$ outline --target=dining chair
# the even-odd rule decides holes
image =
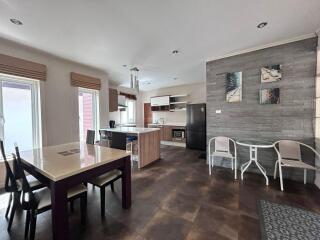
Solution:
[[[87,130],[86,143],[89,144],[93,144],[91,145],[95,144],[95,131],[93,130]]]
[[[297,141],[289,140],[281,140],[274,143],[274,147],[276,152],[277,152],[278,159],[275,164],[274,173],[274,179],[276,179],[277,172],[277,168],[279,168],[280,187],[282,192],[284,189],[283,184],[282,167],[295,168],[299,168],[304,170],[304,184],[306,184],[307,178],[307,170],[320,171],[320,168],[313,166],[302,161],[301,152],[301,146],[302,146],[312,151],[316,156],[320,158],[320,155],[315,149],[308,145]]]
[[[100,138],[99,145],[101,146],[110,147],[112,139],[112,132],[104,130],[99,130],[99,134]]]
[[[16,210],[20,203],[19,202],[19,198],[21,190],[22,183],[21,176],[16,166],[15,161],[12,161],[12,169],[11,168],[6,155],[4,147],[4,142],[0,138],[0,146],[2,158],[3,158],[5,162],[6,174],[5,189],[9,194],[9,198],[8,205],[6,211],[5,216],[7,219],[10,211],[9,223],[8,226],[8,231],[10,231],[13,220],[15,213]],[[29,179],[32,191],[33,190],[34,190],[44,187],[39,181],[30,175],[27,178]],[[12,160],[12,157],[10,157],[11,159]]]
[[[27,211],[26,217],[25,234],[25,238],[33,240],[35,235],[37,216],[38,215],[51,209],[51,193],[49,188],[42,188],[33,192],[27,179],[23,169],[21,165],[21,161],[20,154],[18,146],[15,146],[15,154],[13,154],[14,161],[16,161],[17,167],[21,173],[22,177],[22,184],[21,203],[22,209]],[[67,195],[68,201],[80,199],[81,217],[81,223],[85,225],[86,219],[87,197],[87,188],[82,184],[76,186],[69,189]]]
[[[211,175],[211,168],[213,168],[214,164],[215,157],[219,157],[229,159],[231,160],[231,166],[233,171],[234,169],[234,178],[237,179],[237,155],[236,142],[232,139],[227,137],[221,136],[217,136],[219,137],[214,137],[209,140],[208,147],[209,152],[208,155],[209,175]],[[233,144],[234,150],[234,154],[231,153],[230,142]],[[214,149],[212,152],[212,146]]]
[[[88,183],[89,183],[100,188],[101,213],[101,217],[104,218],[105,216],[105,190],[108,185],[112,186],[111,187],[112,192],[114,192],[114,182],[122,177],[122,172],[119,170],[115,169],[115,170],[110,171],[95,178],[88,181]],[[112,135],[111,148],[121,149],[122,150],[126,150],[126,134],[124,133],[113,132]]]
[[[5,185],[5,191],[10,194],[9,195],[9,200],[5,215],[6,219],[7,218],[10,210],[11,209],[7,231],[10,232],[15,213],[15,212],[17,208],[20,204],[19,199],[20,197],[21,187],[17,182],[12,170],[7,159],[7,157],[5,154],[3,141],[1,139],[0,141],[0,145],[2,157],[4,161],[6,170]]]

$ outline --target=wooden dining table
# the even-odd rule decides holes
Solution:
[[[84,183],[91,179],[114,169],[118,169],[122,171],[122,207],[128,209],[131,205],[131,169],[130,156],[126,151],[78,142],[40,148],[21,152],[22,166],[25,170],[36,178],[51,190],[52,218],[52,227],[53,239],[58,240],[64,239],[69,239],[68,215],[67,206],[67,193],[68,189],[79,184]]]

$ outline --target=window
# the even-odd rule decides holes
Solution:
[[[131,100],[127,99],[126,102],[126,106],[128,106],[124,109],[120,110],[120,120],[121,124],[135,124],[136,122],[136,118],[135,114],[136,108],[136,102],[135,100]]]
[[[78,96],[79,100],[79,129],[80,141],[86,141],[87,130],[95,130],[97,134],[99,127],[99,93],[97,90],[93,90],[89,89],[79,88],[79,92]]]
[[[42,146],[41,135],[41,121],[40,98],[40,92],[39,81],[23,78],[4,75],[0,75],[0,138],[4,139],[5,148],[7,152],[13,152],[14,148],[14,143],[18,144],[21,150],[26,150],[36,148]]]

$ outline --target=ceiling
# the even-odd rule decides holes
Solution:
[[[252,48],[312,33],[320,28],[320,0],[312,0],[207,0],[97,0],[93,1],[83,0],[30,0],[26,1],[12,0],[0,0],[0,36],[50,53],[70,60],[82,63],[105,70],[109,75],[112,82],[123,85],[129,85],[129,70],[131,66],[136,66],[141,70],[139,77],[142,82],[141,90],[147,90],[171,86],[205,81],[205,61],[210,59],[230,53]],[[18,26],[11,23],[9,18],[15,18],[23,21],[23,26]],[[255,28],[259,23],[268,21],[268,26],[262,29]],[[180,50],[178,55],[171,54],[174,49]]]

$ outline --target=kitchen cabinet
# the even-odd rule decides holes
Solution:
[[[160,96],[158,97],[153,97],[150,99],[151,103],[152,108],[154,106],[169,106],[170,102],[170,97],[168,96]]]
[[[153,124],[148,124],[148,127],[151,128],[159,128],[160,130],[160,140],[163,141],[165,140],[164,126],[163,125]]]
[[[109,112],[113,112],[118,111],[118,93],[116,89],[109,88]]]
[[[163,137],[164,139],[162,140],[167,141],[172,141],[172,126],[163,126],[164,137]]]

